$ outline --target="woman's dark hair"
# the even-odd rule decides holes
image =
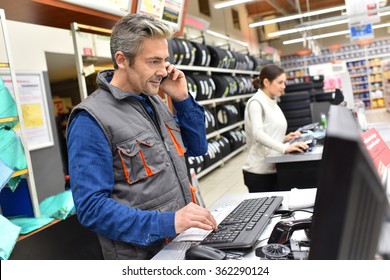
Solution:
[[[271,82],[281,75],[281,74],[285,73],[283,69],[278,66],[274,64],[270,64],[263,67],[260,72],[260,75],[253,80],[252,82],[255,88],[258,89],[263,89],[264,87],[264,80],[267,79]]]

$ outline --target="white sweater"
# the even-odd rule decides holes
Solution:
[[[288,145],[283,143],[287,128],[287,121],[276,100],[269,98],[260,88],[257,93],[248,100],[245,111],[245,129],[248,152],[247,158],[243,166],[243,170],[253,173],[260,174],[267,174],[276,173],[276,169],[275,164],[265,163],[265,157],[274,154],[283,154]]]

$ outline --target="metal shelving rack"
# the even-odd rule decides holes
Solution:
[[[27,164],[27,169],[19,170],[14,173],[13,177],[21,175],[25,175],[27,180],[28,188],[33,211],[35,217],[39,217],[40,215],[38,199],[31,160],[30,153],[27,145],[25,132],[23,131],[24,126],[24,122],[19,92],[17,84],[16,74],[15,73],[10,44],[5,14],[4,10],[0,8],[0,20],[1,30],[3,38],[3,42],[5,49],[7,62],[0,61],[0,69],[8,71],[12,81],[12,85],[16,107],[17,105],[18,116],[14,116],[7,118],[0,119],[0,123],[18,119],[20,126],[20,136],[24,151]]]

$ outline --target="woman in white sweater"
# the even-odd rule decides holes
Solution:
[[[301,136],[299,132],[292,132],[286,135],[287,127],[287,121],[277,102],[276,98],[280,96],[284,93],[286,79],[286,75],[283,69],[275,65],[267,65],[262,68],[259,77],[253,80],[254,87],[258,88],[258,92],[248,100],[245,111],[245,125],[246,139],[248,150],[247,158],[243,166],[244,183],[248,188],[250,192],[264,192],[277,190],[277,180],[275,164],[265,163],[265,157],[274,154],[285,154],[293,152],[304,152],[308,147],[306,143],[298,142],[289,145],[288,141],[295,137]]]

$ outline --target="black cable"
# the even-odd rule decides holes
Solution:
[[[275,211],[274,215],[270,218],[282,217],[280,218],[283,219],[294,217],[295,212],[306,212],[312,214],[313,214],[313,211],[302,209],[297,209],[295,210],[279,210]]]

